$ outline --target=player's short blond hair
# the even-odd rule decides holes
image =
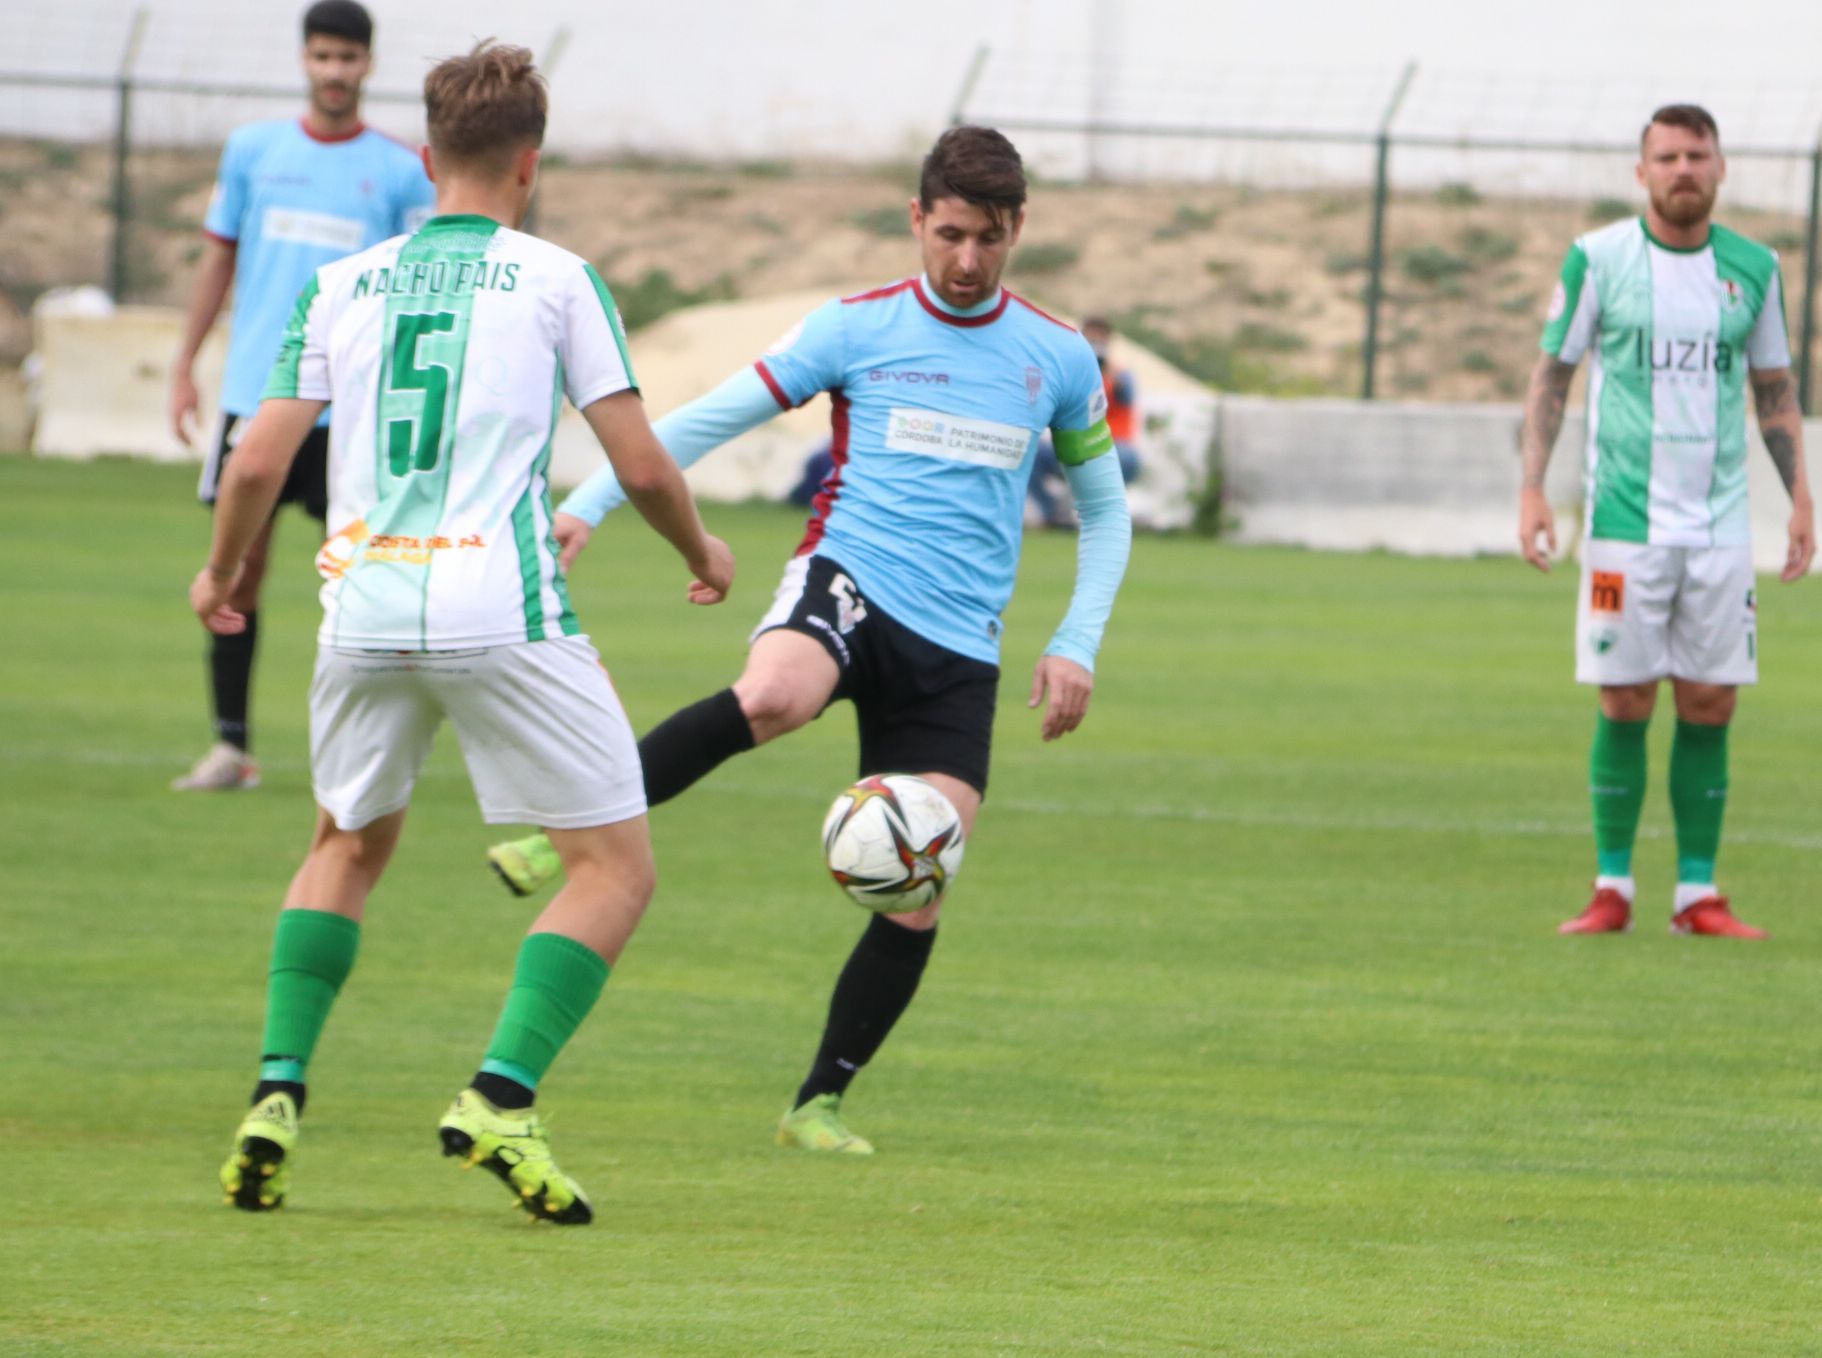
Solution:
[[[427,74],[424,85],[428,140],[436,160],[503,170],[515,152],[542,144],[548,112],[548,90],[544,78],[535,68],[533,55],[527,48],[500,44],[486,38],[465,55],[443,60]]]

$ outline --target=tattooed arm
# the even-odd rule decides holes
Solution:
[[[1519,540],[1524,559],[1541,571],[1547,571],[1556,546],[1553,514],[1544,491],[1546,469],[1562,424],[1568,394],[1576,367],[1547,353],[1541,356],[1531,375],[1520,438],[1523,465],[1520,506]]]
[[[1813,506],[1809,489],[1803,447],[1802,415],[1796,399],[1796,385],[1789,367],[1751,372],[1760,431],[1782,482],[1791,496],[1792,506],[1786,562],[1780,577],[1788,582],[1805,575],[1816,550]]]
[[[1801,415],[1797,402],[1795,381],[1789,368],[1751,373],[1761,432],[1786,489],[1795,499],[1799,483],[1805,481],[1803,463]]]

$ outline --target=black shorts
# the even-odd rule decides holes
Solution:
[[[314,518],[326,522],[328,507],[327,479],[328,427],[319,426],[312,429],[299,449],[277,501],[278,505],[299,504]],[[237,440],[236,431],[242,428],[243,417],[225,413],[216,447],[205,463],[198,491],[199,499],[206,505],[214,505],[221,474]]]
[[[755,630],[754,637],[782,627],[817,639],[836,662],[841,676],[830,702],[849,699],[856,709],[859,738],[859,775],[938,772],[956,777],[984,795],[987,787],[999,667],[944,648],[899,623],[867,598],[838,564],[821,556],[796,557],[787,568],[771,609]]]

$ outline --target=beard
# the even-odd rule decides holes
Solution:
[[[1652,205],[1664,220],[1678,227],[1691,227],[1707,219],[1711,213],[1718,191],[1718,185],[1705,191],[1699,188],[1677,192],[1667,191],[1661,195],[1653,194]]]
[[[354,106],[356,99],[354,87],[345,85],[338,86],[326,85],[319,85],[312,90],[312,101],[320,112],[330,115],[340,115],[346,113]]]

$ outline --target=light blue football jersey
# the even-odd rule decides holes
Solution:
[[[1112,450],[1101,374],[1089,344],[1074,330],[1008,291],[966,312],[947,307],[921,279],[909,279],[879,290],[826,303],[776,344],[755,366],[777,403],[788,410],[826,391],[831,395],[833,471],[814,503],[814,514],[799,550],[838,561],[870,599],[903,624],[947,649],[997,664],[1002,612],[1012,595],[1023,530],[1023,509],[1040,434],[1049,429],[1061,462],[1076,466]]]
[[[368,127],[333,142],[316,138],[298,118],[247,124],[231,134],[224,149],[217,184],[205,221],[207,234],[237,245],[230,336],[221,403],[224,412],[244,417],[254,414],[298,296],[318,267],[414,229],[430,216],[436,196],[415,151]]]

